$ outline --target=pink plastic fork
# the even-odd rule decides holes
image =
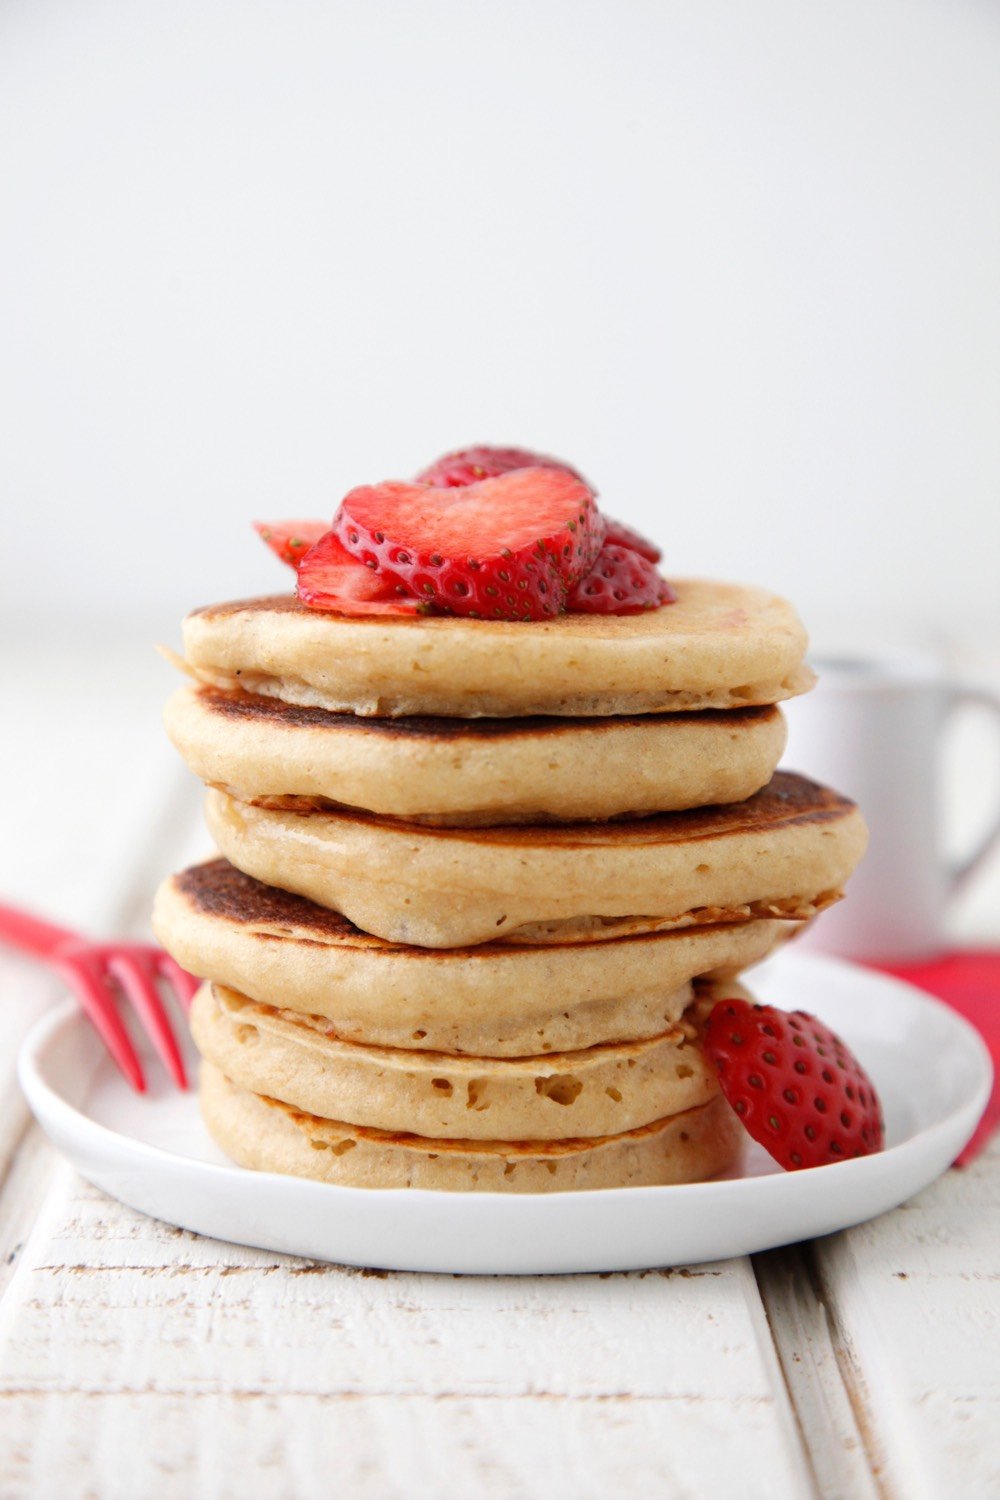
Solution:
[[[146,1090],[142,1068],[114,1001],[114,993],[120,993],[134,1008],[155,1049],[178,1088],[187,1089],[187,1079],[182,1057],[156,983],[161,979],[169,985],[186,1010],[199,982],[183,970],[167,953],[155,945],[123,942],[97,943],[15,908],[0,905],[0,942],[44,961],[67,982],[127,1080],[139,1093]]]

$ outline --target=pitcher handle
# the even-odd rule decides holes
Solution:
[[[949,870],[950,887],[953,893],[964,887],[990,854],[1000,836],[1000,806],[998,806],[991,825],[966,857],[953,863]],[[994,718],[999,735],[1000,733],[1000,698],[985,690],[970,688],[958,688],[953,697],[950,712],[970,706],[987,710]]]

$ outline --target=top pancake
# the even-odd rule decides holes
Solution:
[[[536,714],[598,716],[773,704],[807,690],[814,678],[804,663],[807,635],[789,603],[765,590],[729,583],[685,579],[675,583],[677,603],[628,617],[568,614],[543,622],[499,622],[450,617],[347,617],[308,609],[293,596],[274,596],[206,607],[191,614],[183,624],[186,662],[198,679],[223,687],[270,695],[291,703],[376,716],[423,714],[463,717]]]

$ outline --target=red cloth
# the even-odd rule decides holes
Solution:
[[[952,953],[930,961],[893,965],[882,964],[873,966],[925,990],[951,1006],[980,1032],[990,1052],[996,1074],[1000,1077],[1000,951],[972,950]],[[983,1148],[1000,1125],[1000,1091],[996,1083],[982,1119],[971,1141],[956,1161],[957,1166],[967,1165]]]

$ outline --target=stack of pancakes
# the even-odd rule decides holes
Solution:
[[[803,630],[787,603],[757,589],[694,581],[677,584],[678,603],[631,617],[567,615],[533,625],[450,618],[353,618],[316,612],[285,596],[203,608],[184,622],[185,667],[193,679],[168,704],[167,729],[190,767],[208,784],[207,823],[223,856],[168,879],[158,895],[153,925],[174,958],[205,981],[191,1010],[207,1125],[226,1153],[245,1165],[362,1186],[537,1191],[700,1180],[730,1166],[742,1137],[699,1040],[707,1012],[724,986],[837,896],[865,846],[865,826],[854,804],[800,776],[774,772],[786,740],[779,702],[810,686]]]

